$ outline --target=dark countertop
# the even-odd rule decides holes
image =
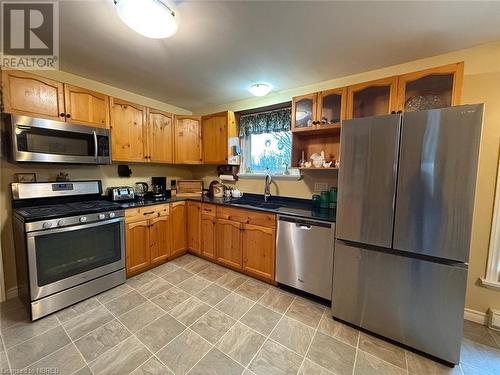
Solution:
[[[243,199],[237,198],[212,198],[205,195],[199,198],[193,197],[174,197],[160,200],[148,199],[119,203],[121,207],[125,209],[180,201],[196,201],[214,204],[274,213],[277,214],[293,216],[308,219],[312,219],[330,222],[335,222],[336,218],[335,211],[327,209],[312,209],[311,201],[306,199],[293,198],[289,197],[277,197],[273,196],[268,199],[268,204],[264,203],[263,195],[245,193]]]

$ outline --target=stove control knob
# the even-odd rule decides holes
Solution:
[[[98,215],[98,219],[101,220],[105,219],[105,214],[102,214],[102,213]]]
[[[58,226],[62,226],[66,225],[66,220],[59,220],[58,222]]]
[[[42,226],[43,228],[47,228],[46,229],[51,227],[52,225],[52,223],[50,222],[44,222]]]
[[[82,218],[81,216],[79,220],[81,223],[85,223],[87,221],[87,217],[85,216],[82,216]]]
[[[115,216],[115,214],[116,213],[113,212],[109,213],[109,217],[112,218],[116,217]]]

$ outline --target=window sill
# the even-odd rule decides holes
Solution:
[[[484,278],[481,278],[479,279],[482,286],[487,288],[496,290],[500,291],[500,282],[498,281],[494,281],[488,280]]]
[[[280,174],[278,175],[271,175],[272,179],[275,180],[293,180],[297,181],[302,179],[302,177],[300,174],[296,174],[284,175]],[[241,179],[265,179],[266,175],[265,173],[239,173],[238,176]]]

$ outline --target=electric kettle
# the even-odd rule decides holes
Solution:
[[[144,199],[145,196],[148,191],[149,187],[147,183],[145,182],[137,182],[135,185],[134,189],[135,195],[138,199]]]

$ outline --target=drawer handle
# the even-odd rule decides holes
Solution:
[[[152,212],[146,212],[142,214],[144,215],[148,215],[153,214],[156,212],[154,211],[150,211]]]

